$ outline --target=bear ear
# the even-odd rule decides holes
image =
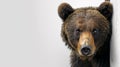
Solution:
[[[104,15],[106,19],[107,18],[108,21],[111,21],[113,12],[113,8],[112,4],[108,1],[105,2],[104,2],[98,7],[98,11],[103,15]]]
[[[74,9],[68,4],[66,3],[62,3],[58,8],[58,13],[60,17],[64,22],[68,16],[72,13],[73,13]]]

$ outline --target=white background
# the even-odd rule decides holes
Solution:
[[[64,44],[61,38],[60,33],[62,21],[61,20],[58,16],[57,11],[58,6],[63,2],[66,2],[70,4],[75,8],[90,6],[98,6],[105,0],[63,0],[65,1],[61,0],[1,0],[0,3],[0,67],[70,67],[70,61],[69,54],[70,56],[70,51]],[[114,4],[114,8],[113,27],[113,33],[111,51],[111,67],[120,67],[120,46],[119,42],[120,38],[120,29],[119,31],[120,25],[120,18],[119,20],[120,14],[120,0],[114,0],[110,1]]]

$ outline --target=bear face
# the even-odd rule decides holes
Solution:
[[[62,29],[61,34],[64,41],[68,46],[70,48],[79,56],[80,56],[80,58],[84,60],[93,57],[100,48],[101,47],[103,46],[108,37],[111,33],[111,25],[110,21],[111,23],[112,13],[112,6],[109,2],[105,2],[103,3],[97,8],[87,7],[89,8],[83,8],[73,9],[69,4],[65,3],[61,4],[58,9],[58,13],[60,17],[63,21],[64,22],[62,26]]]

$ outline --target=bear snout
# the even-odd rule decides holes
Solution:
[[[77,50],[80,56],[90,56],[94,55],[94,54],[96,51],[96,47],[94,41],[94,39],[91,33],[89,32],[83,32],[82,34],[81,32],[80,38],[78,43]]]

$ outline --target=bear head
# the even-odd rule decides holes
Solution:
[[[109,36],[107,36],[111,34],[111,22],[113,10],[113,8],[110,2],[104,2],[98,7],[96,7],[92,8],[94,7],[81,8],[73,9],[70,5],[66,3],[62,3],[59,7],[58,9],[58,13],[63,22],[61,33],[61,35],[63,39],[63,40],[66,44],[68,47],[72,49],[72,51],[75,51],[77,55],[81,57],[81,59],[86,59],[90,57],[94,56],[94,55],[100,48],[101,47],[103,46],[106,40]]]

